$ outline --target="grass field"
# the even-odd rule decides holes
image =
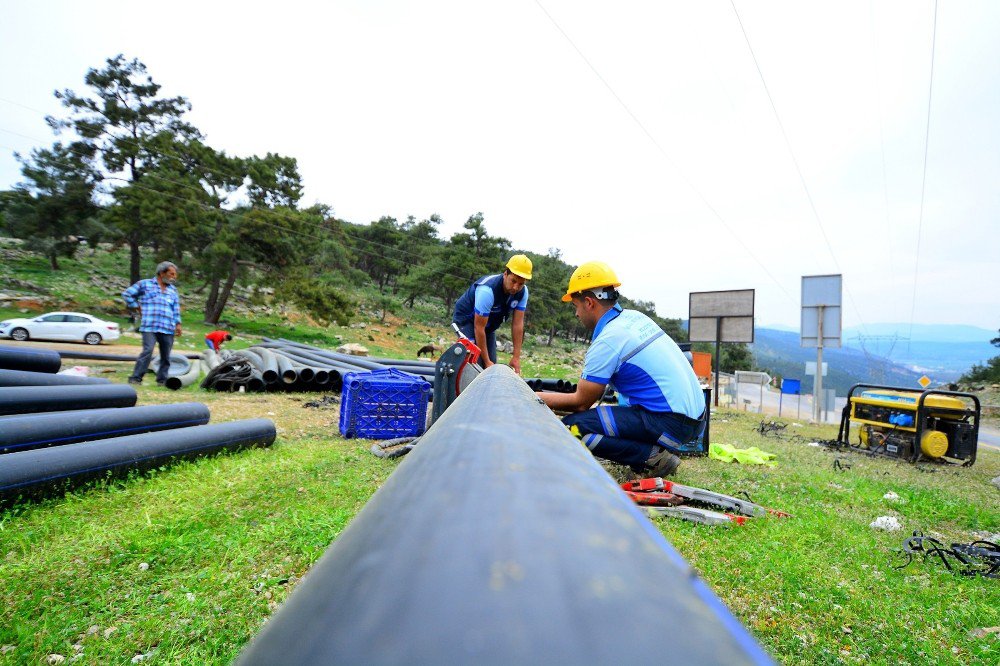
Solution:
[[[144,663],[226,663],[234,657],[397,464],[370,456],[367,442],[335,437],[337,410],[303,408],[312,395],[200,394],[196,398],[210,404],[214,422],[259,415],[274,419],[280,432],[276,446],[163,467],[151,474],[89,486],[49,500],[15,506],[0,512],[0,664],[36,663],[55,653],[88,664],[129,663],[135,656],[148,655]],[[756,445],[779,455],[775,467],[740,466],[702,458],[685,460],[676,480],[730,494],[746,492],[759,503],[793,513],[793,519],[757,518],[742,528],[713,528],[672,520],[656,520],[660,529],[770,652],[782,663],[996,663],[1000,656],[998,634],[976,635],[973,630],[1000,626],[999,581],[953,575],[936,563],[916,561],[900,571],[893,568],[904,537],[916,528],[943,540],[967,542],[1000,531],[1000,491],[988,482],[1000,473],[1000,453],[984,450],[974,468],[931,467],[832,452],[806,444],[812,438],[830,437],[829,429],[789,426],[784,440],[759,435],[759,417],[722,410],[713,421],[713,440],[740,446]],[[195,397],[146,386],[140,389],[142,405]],[[905,529],[894,534],[873,530],[867,525],[883,514],[898,517]],[[890,490],[901,497],[896,502],[882,498]]]
[[[99,664],[222,664],[232,660],[398,464],[368,454],[369,442],[336,437],[337,408],[305,408],[318,394],[217,394],[191,387],[175,393],[147,385],[139,387],[140,404],[196,400],[210,405],[214,422],[253,417],[273,418],[279,431],[275,446],[165,466],[151,473],[93,484],[56,497],[0,509],[0,664],[58,663]],[[730,529],[659,519],[655,524],[778,662],[792,664],[1000,664],[1000,633],[985,631],[1000,626],[1000,580],[955,575],[936,562],[917,560],[900,570],[899,551],[905,537],[918,529],[947,543],[1000,538],[1000,490],[990,481],[1000,475],[1000,451],[983,449],[973,468],[915,465],[836,452],[808,444],[835,436],[834,428],[792,423],[777,437],[761,436],[760,416],[722,409],[713,416],[712,441],[744,447],[757,446],[778,455],[775,467],[743,466],[702,458],[686,459],[675,480],[729,494],[748,493],[756,502],[792,513],[792,519],[760,518]],[[376,354],[411,358],[418,347],[447,334],[433,303],[381,320],[359,305],[361,327],[316,328],[305,320],[262,311],[233,314],[234,347],[251,345],[257,335],[285,336],[326,345],[360,341]],[[4,267],[16,280],[29,280],[88,308],[108,299],[114,311],[113,293],[88,277],[96,271],[120,269],[121,260],[97,255],[66,263],[66,273],[55,276],[24,259]],[[524,374],[575,379],[583,348],[560,341],[550,349],[528,341],[524,362]],[[179,348],[198,349],[204,329],[193,306]],[[124,382],[130,365],[82,361],[100,375]],[[868,527],[878,516],[895,516],[904,530],[890,533]],[[662,627],[665,659],[669,659],[669,627]]]

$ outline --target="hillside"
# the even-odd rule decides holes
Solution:
[[[869,383],[918,387],[917,381],[922,373],[902,367],[884,359],[871,359],[858,349],[845,347],[838,349],[824,349],[823,359],[828,365],[828,373],[824,382],[825,388],[834,388],[838,396],[845,396],[852,386],[858,383]],[[801,348],[799,333],[756,328],[752,351],[756,365],[782,377],[802,379],[802,391],[812,392],[813,378],[805,374],[805,363],[809,361],[816,362],[816,348]]]

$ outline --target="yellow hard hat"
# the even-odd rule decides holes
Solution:
[[[518,254],[511,257],[505,266],[510,272],[523,278],[526,280],[530,280],[532,276],[532,262],[525,254]]]
[[[622,286],[615,273],[608,264],[598,261],[591,261],[580,265],[571,275],[568,285],[567,292],[562,298],[562,302],[571,302],[573,294],[601,287],[615,287]]]

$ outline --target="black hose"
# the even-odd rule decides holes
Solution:
[[[94,478],[160,466],[172,459],[197,457],[219,451],[252,446],[267,446],[274,442],[276,435],[274,423],[267,419],[254,419],[210,425],[205,425],[133,435],[56,447],[5,454],[0,465],[0,500],[8,502],[57,490]]]
[[[81,376],[17,370],[0,369],[0,387],[31,386],[83,385],[110,384],[110,380],[103,378],[94,378]]]
[[[103,361],[111,361],[134,362],[138,359],[138,355],[112,354],[71,351],[60,351],[55,351],[62,359],[96,360]],[[201,358],[201,354],[188,352],[189,353],[177,353],[176,356],[183,357],[189,360],[199,358]],[[171,356],[175,356],[172,352]]]
[[[210,416],[208,407],[202,403],[188,403],[98,409],[14,416],[7,417],[0,421],[0,453],[5,453],[140,433],[201,425],[208,423]]]
[[[0,346],[0,368],[5,369],[52,373],[58,372],[61,366],[61,359],[58,353],[50,350],[22,347]]]
[[[130,386],[118,384],[103,385],[49,386],[8,387],[0,388],[0,415],[20,414],[114,407],[131,407],[137,403],[137,392]]]
[[[769,657],[587,451],[509,368],[498,365],[484,371],[439,418],[311,570],[236,661],[239,665],[336,663],[635,664],[669,661],[690,664],[771,664]],[[656,627],[669,627],[669,638]]]

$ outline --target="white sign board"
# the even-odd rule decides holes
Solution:
[[[826,275],[822,276],[802,276],[801,347],[830,347],[837,348],[841,347],[842,324],[841,303],[842,275]],[[820,326],[822,326],[822,340],[819,339]]]
[[[763,372],[743,371],[736,371],[735,376],[737,383],[742,383],[756,385],[767,385],[771,382],[771,378],[768,374]]]
[[[814,376],[816,373],[816,361],[806,361],[805,364],[805,374]],[[828,373],[828,363],[823,362],[822,367],[822,375],[825,377]]]
[[[705,292],[694,292],[689,294],[689,341],[694,342],[725,342],[752,343],[754,339],[754,311],[755,289]]]

